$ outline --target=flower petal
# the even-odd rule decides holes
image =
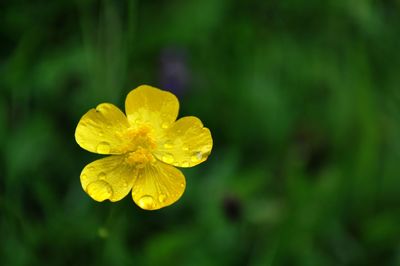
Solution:
[[[128,120],[121,110],[109,103],[104,103],[99,105],[94,109],[89,110],[80,120],[75,131],[75,138],[78,144],[83,148],[91,152],[102,154],[119,154],[123,153],[122,147],[126,144],[127,140],[123,138],[123,132],[125,132],[129,126]]]
[[[180,167],[191,167],[201,163],[207,159],[211,151],[213,144],[211,134],[209,129],[204,127],[201,121],[197,117],[187,116],[189,117],[184,117],[175,122],[166,132],[165,136],[158,141],[157,150],[153,153],[159,160],[172,165]]]
[[[144,210],[154,210],[162,208],[172,204],[178,200],[183,194],[186,185],[185,178],[181,171],[174,167],[159,161],[152,164],[148,164],[143,168],[139,170],[138,177],[135,182],[132,189],[132,196],[135,203]]]
[[[141,85],[129,93],[126,99],[125,106],[126,113],[129,121],[132,125],[147,123],[151,125],[156,131],[156,132],[169,127],[176,119],[179,111],[179,102],[175,95],[167,91],[165,91],[146,85]]]
[[[82,186],[85,192],[95,200],[100,202],[108,199],[111,201],[118,201],[125,197],[130,191],[137,176],[137,170],[129,164],[125,162],[125,156],[121,155],[115,155],[97,160],[89,164],[83,169],[80,177]]]

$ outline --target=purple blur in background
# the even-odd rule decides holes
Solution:
[[[186,91],[188,87],[190,80],[190,76],[187,63],[187,57],[186,52],[183,48],[170,47],[162,50],[160,54],[159,78],[160,84],[162,89],[168,90],[181,97]]]

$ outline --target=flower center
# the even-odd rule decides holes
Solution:
[[[151,152],[151,151],[155,149],[156,145],[154,140],[151,136],[151,128],[145,125],[143,125],[137,128],[132,128],[125,132],[125,135],[122,137],[129,139],[129,145],[124,149],[126,154],[126,162],[134,165],[138,168],[143,168],[147,163],[151,163],[155,161],[155,159]]]
[[[137,147],[136,151],[128,153],[126,159],[125,159],[127,163],[135,165],[138,168],[143,168],[147,165],[146,164],[154,162],[155,160],[154,156],[148,150],[141,147]]]

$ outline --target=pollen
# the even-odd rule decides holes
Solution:
[[[129,141],[125,142],[127,143],[123,149],[126,154],[138,151],[144,149],[150,152],[156,148],[156,143],[153,137],[152,136],[151,128],[145,125],[143,125],[139,127],[130,128],[122,134],[121,138],[122,138]]]
[[[138,147],[136,151],[128,153],[126,158],[125,161],[129,164],[133,165],[138,168],[144,168],[148,163],[152,163],[155,162],[155,159],[151,152],[146,149],[142,148],[143,147]]]

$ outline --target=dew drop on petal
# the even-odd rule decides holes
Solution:
[[[110,152],[110,148],[111,148],[109,143],[107,142],[101,142],[98,144],[96,149],[99,154],[108,154]]]
[[[172,143],[168,142],[165,142],[167,143],[163,143],[165,144],[163,145],[165,149],[171,149],[173,147]]]
[[[113,191],[110,185],[106,182],[102,180],[98,180],[98,181],[91,182],[87,187],[86,190],[89,195],[95,200],[100,202],[110,198],[112,196],[113,192]]]
[[[191,157],[191,161],[194,163],[201,161],[202,157],[203,154],[201,152],[198,152],[194,153]]]
[[[170,154],[166,153],[168,154],[164,154],[162,157],[162,160],[166,163],[170,164],[174,162],[174,157]]]
[[[98,178],[101,180],[105,180],[106,178],[106,174],[104,172],[100,172],[98,175]]]
[[[181,164],[182,167],[189,167],[190,165],[191,164],[187,161],[183,161]]]
[[[186,184],[182,183],[180,185],[182,188],[186,186],[184,185]]]
[[[205,145],[204,148],[205,151],[211,151],[212,147],[212,145]]]
[[[141,197],[138,202],[139,207],[141,207],[143,209],[150,210],[154,208],[155,207],[155,203],[153,197],[149,195],[145,195]]]
[[[190,148],[186,145],[182,146],[182,148],[183,151],[188,151],[189,149]]]
[[[158,200],[162,203],[165,202],[166,198],[167,198],[166,194],[160,194],[158,199],[160,199]]]
[[[163,122],[161,126],[163,129],[167,129],[169,126],[169,124],[165,122],[164,123]]]

